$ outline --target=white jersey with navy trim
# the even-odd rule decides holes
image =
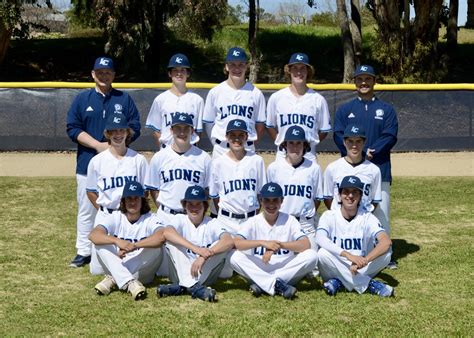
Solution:
[[[324,186],[323,190],[324,198],[327,199],[332,198],[331,210],[332,209],[340,208],[340,203],[339,186],[344,177],[353,175],[358,177],[364,185],[364,189],[360,205],[361,207],[370,212],[374,210],[372,203],[380,203],[382,199],[381,184],[381,173],[379,168],[374,164],[367,160],[355,166],[347,162],[343,157],[327,165],[324,175]]]
[[[278,159],[269,165],[267,171],[267,176],[268,182],[273,182],[277,183],[282,187],[284,198],[280,211],[286,213],[299,217],[303,216],[307,218],[313,218],[316,213],[314,201],[323,199],[322,186],[322,175],[320,167],[316,162],[305,159],[302,164],[295,168],[284,159]]]
[[[269,99],[267,105],[266,128],[276,128],[278,133],[274,143],[278,146],[283,142],[286,131],[289,127],[297,125],[304,129],[307,141],[312,145],[316,145],[320,142],[318,133],[322,132],[326,133],[331,131],[330,116],[328,106],[325,98],[321,95],[312,89],[309,89],[303,96],[297,97],[292,93],[288,86],[272,94]]]
[[[214,123],[211,135],[211,139],[214,145],[216,139],[222,142],[226,142],[226,131],[227,125],[231,120],[238,119],[244,120],[248,126],[248,141],[257,141],[256,123],[265,123],[265,99],[261,91],[250,83],[246,82],[241,88],[235,89],[231,87],[224,81],[209,91],[206,99],[203,117],[203,123]]]
[[[202,132],[202,117],[204,106],[204,101],[201,96],[189,90],[184,94],[179,96],[175,94],[170,90],[167,90],[156,97],[153,102],[146,121],[146,127],[161,133],[160,142],[165,145],[171,145],[173,142],[173,136],[171,130],[172,115],[179,113],[185,113],[191,116],[193,121],[195,131],[191,138],[191,144],[196,144],[199,140],[197,133]]]
[[[124,185],[129,181],[136,181],[142,184],[144,183],[148,165],[144,156],[129,148],[127,148],[126,154],[120,159],[116,158],[108,149],[100,153],[93,157],[88,166],[88,170],[86,190],[90,192],[94,192],[98,194],[97,204],[105,208],[114,209],[118,209],[119,207]]]
[[[237,234],[238,235],[247,240],[271,240],[283,242],[288,242],[295,241],[306,236],[299,222],[293,216],[280,212],[274,225],[270,225],[265,219],[263,213],[249,219],[245,223],[241,224],[241,227]],[[295,255],[295,252],[285,249],[279,249],[278,252],[275,252],[272,258],[279,261],[283,261]],[[261,257],[265,254],[265,247],[257,247],[251,250],[251,255]]]
[[[227,231],[220,225],[220,222],[207,216],[205,216],[202,222],[196,227],[189,219],[187,215],[178,214],[172,217],[169,225],[173,227],[181,236],[193,244],[199,247],[209,248],[220,239],[221,235]],[[190,250],[186,250],[187,257],[196,259],[199,256]]]
[[[239,161],[235,161],[230,158],[227,153],[212,161],[209,189],[209,194],[211,198],[219,198],[219,208],[235,214],[243,214],[259,209],[259,204],[257,195],[266,182],[266,178],[264,162],[262,158],[254,153],[248,153]]]
[[[341,209],[325,211],[319,221],[317,232],[324,232],[327,237],[335,244],[342,249],[354,255],[365,256],[371,251],[376,243],[376,237],[381,231],[385,232],[377,218],[370,212],[359,210],[356,216],[350,222],[342,216]]]
[[[208,154],[196,146],[192,146],[188,151],[181,155],[175,152],[171,146],[156,153],[152,158],[149,167],[148,173],[145,180],[146,189],[159,191],[157,202],[166,207],[178,211],[183,211],[181,201],[184,197],[184,193],[189,186],[198,185],[204,188],[209,187],[209,176],[211,159]]]

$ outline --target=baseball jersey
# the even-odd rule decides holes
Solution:
[[[360,205],[363,208],[367,211],[371,212],[375,209],[372,203],[380,203],[382,199],[381,186],[381,176],[380,169],[374,164],[367,160],[366,160],[359,164],[354,166],[345,160],[345,158],[341,158],[327,165],[324,175],[324,186],[323,191],[325,199],[333,198],[331,209],[340,208],[340,203],[339,186],[343,178],[347,176],[353,175],[358,177],[364,185],[364,189]]]
[[[266,182],[266,176],[263,158],[258,155],[249,152],[239,161],[235,161],[230,158],[227,153],[218,158],[212,162],[209,189],[209,194],[211,198],[219,198],[219,208],[235,214],[241,214],[250,212],[259,208],[259,204],[257,196],[258,193]]]
[[[278,146],[284,141],[284,137],[287,129],[292,126],[297,125],[304,129],[307,141],[311,144],[317,145],[320,142],[318,132],[331,132],[330,118],[328,106],[324,97],[312,89],[309,89],[303,96],[297,97],[292,93],[288,86],[272,94],[269,99],[267,109],[266,128],[276,128],[278,133],[274,143]]]
[[[205,188],[209,186],[210,157],[206,152],[195,146],[191,146],[189,150],[183,154],[179,154],[174,151],[172,147],[168,147],[156,153],[151,159],[148,172],[145,181],[145,185],[148,190],[159,190],[157,202],[166,207],[178,211],[183,211],[181,201],[187,188],[194,185],[198,185]]]
[[[296,218],[285,213],[280,212],[274,225],[270,225],[265,219],[263,213],[249,219],[243,223],[238,233],[238,235],[247,240],[273,240],[283,242],[295,241],[306,236]],[[278,252],[275,252],[272,258],[282,261],[294,256],[294,252],[287,249],[279,249]],[[252,251],[252,255],[257,256],[263,256],[266,250],[264,246],[253,248]]]
[[[100,153],[93,157],[89,164],[88,169],[86,191],[98,193],[97,204],[103,207],[111,209],[119,209],[124,185],[129,181],[136,181],[142,184],[144,183],[148,165],[144,156],[129,148],[127,148],[126,154],[120,159],[116,158],[108,149]]]
[[[378,234],[385,231],[381,226],[377,218],[370,212],[359,210],[355,218],[349,222],[343,217],[340,209],[325,211],[319,221],[317,232],[324,232],[331,242],[341,249],[340,251],[344,250],[354,255],[365,256],[373,249]]]
[[[191,138],[191,144],[195,144],[199,141],[199,137],[196,132],[202,132],[202,114],[204,106],[204,100],[197,94],[191,91],[187,91],[184,95],[179,96],[175,94],[170,90],[167,90],[156,97],[153,102],[146,121],[146,127],[161,133],[160,142],[166,145],[171,145],[173,141],[173,135],[171,131],[171,126],[172,116],[178,113],[185,113],[191,116],[193,121],[195,131]]]
[[[152,215],[150,212],[142,215],[140,217],[136,222],[130,223],[126,215],[120,211],[115,211],[111,214],[109,214],[102,218],[100,223],[95,226],[101,225],[107,232],[107,234],[130,242],[135,243],[155,233],[160,228],[164,225],[157,219],[156,215]],[[127,255],[137,255],[144,248],[128,253]]]
[[[187,215],[178,214],[172,218],[170,226],[174,227],[177,232],[184,238],[193,244],[199,247],[209,248],[220,239],[221,235],[227,231],[222,227],[217,219],[212,219],[206,215],[201,224],[196,227],[189,219]],[[189,249],[186,251],[189,258],[195,258],[199,257]]]
[[[392,182],[391,172],[390,151],[397,142],[398,126],[398,122],[396,113],[393,107],[389,104],[374,97],[368,101],[364,101],[358,97],[339,107],[336,112],[334,123],[334,140],[340,151],[343,157],[347,154],[343,141],[343,136],[345,128],[350,124],[358,125],[364,128],[366,133],[365,151],[369,148],[375,149],[371,162],[377,165],[381,172],[383,182]]]
[[[89,148],[79,144],[77,140],[78,135],[84,131],[100,142],[105,142],[104,130],[106,121],[109,115],[113,113],[122,113],[126,116],[129,126],[134,132],[132,142],[140,136],[140,120],[139,113],[134,102],[128,93],[114,89],[109,93],[104,95],[96,91],[96,89],[90,89],[79,94],[72,103],[67,115],[67,131],[68,135],[73,142],[78,143],[77,160],[76,174],[86,175],[89,162],[97,154],[95,149]]]
[[[203,123],[214,123],[211,135],[211,139],[214,143],[216,139],[222,142],[226,142],[226,130],[228,122],[235,119],[242,119],[247,123],[248,129],[248,140],[253,141],[257,140],[256,123],[265,123],[265,99],[261,91],[250,83],[246,82],[241,88],[235,89],[231,87],[224,81],[209,91],[206,99],[203,116]]]
[[[322,173],[319,165],[313,161],[306,159],[296,168],[285,160],[280,159],[270,164],[267,170],[267,177],[268,181],[277,183],[282,187],[284,198],[280,211],[286,213],[299,217],[302,216],[309,218],[315,217],[316,211],[314,201],[323,199],[322,186]]]

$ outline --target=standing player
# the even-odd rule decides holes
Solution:
[[[240,228],[240,224],[249,218],[255,216],[259,210],[258,193],[261,188],[266,182],[264,163],[263,159],[258,155],[253,152],[246,152],[245,145],[248,139],[248,135],[246,121],[239,119],[229,121],[226,131],[226,142],[229,146],[229,150],[225,154],[214,160],[211,166],[211,174],[209,191],[210,197],[214,199],[215,206],[219,209],[218,215],[218,219],[225,228],[232,234],[236,234]]]
[[[184,213],[181,203],[181,199],[182,193],[190,186],[197,185],[208,188],[210,163],[210,157],[207,153],[190,143],[194,129],[192,119],[190,115],[183,113],[173,114],[171,128],[173,135],[173,143],[168,147],[156,153],[151,160],[148,173],[145,181],[147,189],[150,190],[154,201],[158,209],[157,213],[159,218],[166,224],[169,224],[170,216],[173,215]]]
[[[346,176],[340,184],[341,208],[327,211],[321,217],[317,231],[316,241],[320,248],[318,252],[319,260],[319,269],[324,282],[323,287],[328,294],[334,296],[339,291],[345,289],[349,291],[355,290],[360,294],[367,290],[372,294],[387,297],[393,295],[393,288],[372,278],[385,268],[390,261],[391,253],[391,241],[385,230],[381,226],[377,218],[371,213],[359,208],[364,185],[357,176]]]
[[[203,121],[206,125],[206,131],[213,144],[213,160],[225,153],[228,149],[228,145],[226,137],[226,128],[230,120],[239,119],[245,121],[248,127],[248,139],[245,145],[246,149],[254,151],[255,149],[254,143],[262,136],[265,128],[265,100],[261,91],[250,83],[246,81],[246,72],[248,68],[246,52],[241,48],[237,47],[229,48],[226,58],[224,72],[229,76],[226,80],[210,90],[207,96],[203,116]]]
[[[390,187],[392,180],[390,154],[391,150],[397,141],[398,127],[398,122],[396,113],[393,107],[389,104],[380,100],[375,96],[374,89],[376,81],[376,76],[373,67],[366,65],[357,66],[354,77],[358,97],[338,108],[335,115],[334,128],[334,140],[340,151],[342,156],[346,156],[346,150],[343,141],[343,134],[346,127],[350,124],[355,124],[365,129],[366,135],[366,142],[364,148],[367,159],[379,167],[382,177],[382,201],[373,213],[381,221],[382,225],[389,235],[391,231],[390,224]],[[396,262],[392,262],[388,267],[393,269],[397,267]]]
[[[307,274],[315,268],[318,259],[316,251],[311,249],[310,243],[297,220],[292,216],[279,211],[283,200],[283,191],[277,183],[267,183],[262,188],[260,194],[263,212],[244,223],[234,240],[237,249],[231,256],[231,264],[234,270],[251,282],[250,290],[257,298],[264,292],[270,295],[280,294],[287,299],[292,299],[297,291],[294,285]],[[242,251],[251,249],[251,254],[247,254]]]
[[[363,151],[366,137],[363,128],[355,125],[348,125],[344,133],[344,144],[347,155],[329,164],[326,169],[324,175],[324,194],[325,204],[328,209],[335,209],[340,207],[339,187],[344,177],[353,175],[358,177],[364,185],[362,199],[360,204],[366,211],[373,212],[376,206],[381,200],[381,176],[380,169],[374,164],[367,160],[363,156]]]
[[[70,264],[71,267],[80,267],[90,262],[91,248],[91,243],[88,239],[88,235],[93,228],[96,210],[86,195],[87,168],[92,157],[108,148],[108,144],[104,139],[105,122],[109,115],[115,112],[123,114],[127,120],[128,126],[134,131],[131,142],[140,136],[140,122],[139,113],[131,97],[127,93],[111,88],[115,75],[113,60],[106,57],[100,57],[96,59],[91,75],[95,82],[95,88],[80,93],[75,99],[68,112],[67,119],[67,132],[72,141],[78,144],[76,173],[78,213],[77,218],[77,238],[76,242],[77,254]]]
[[[274,182],[280,185],[283,190],[283,203],[279,211],[295,216],[308,236],[311,243],[311,247],[316,250],[315,234],[318,216],[317,210],[323,197],[322,190],[322,174],[319,165],[315,162],[304,157],[305,152],[310,151],[310,146],[308,141],[306,141],[305,132],[301,126],[292,126],[286,130],[284,140],[280,146],[285,154],[284,160],[277,160],[269,165],[267,171],[267,177],[269,182]]]
[[[311,79],[314,74],[314,69],[309,62],[308,56],[303,53],[294,53],[290,58],[289,62],[284,68],[285,76],[291,80],[290,86],[280,90],[271,95],[268,102],[267,109],[266,128],[277,146],[277,158],[282,158],[286,155],[279,148],[283,141],[286,132],[288,128],[294,125],[298,125],[304,129],[307,141],[310,143],[311,151],[306,153],[305,157],[312,160],[316,160],[316,146],[324,139],[331,130],[330,117],[327,103],[324,97],[308,87],[307,82]]]
[[[187,291],[192,297],[212,302],[216,300],[216,291],[210,287],[217,279],[223,267],[227,252],[233,248],[233,241],[231,236],[220,226],[218,221],[205,216],[209,203],[204,189],[199,186],[191,186],[186,191],[182,202],[186,215],[178,215],[172,219],[169,227],[165,229],[166,247],[170,261],[170,278],[173,284],[158,286],[157,293],[160,297],[180,295]],[[136,244],[142,247],[153,247],[160,244],[160,235],[157,234]]]
[[[128,181],[125,186],[120,204],[120,211],[116,211],[104,218],[92,231],[89,236],[90,240],[95,244],[95,249],[100,265],[107,276],[96,285],[95,289],[99,295],[107,295],[115,288],[128,291],[134,300],[143,299],[146,294],[146,290],[142,283],[150,283],[159,267],[162,259],[161,248],[164,242],[163,227],[150,212],[150,208],[146,199],[143,188],[139,182]],[[156,248],[141,249],[136,245],[138,241],[154,234],[157,243]]]
[[[154,100],[147,118],[146,127],[152,129],[157,146],[158,151],[163,147],[171,145],[173,141],[173,136],[171,129],[172,117],[178,113],[187,113],[193,120],[194,132],[191,139],[191,144],[195,144],[199,141],[199,137],[195,132],[201,133],[202,129],[202,114],[204,106],[204,101],[199,95],[188,90],[186,83],[191,73],[191,66],[185,54],[175,54],[170,59],[168,65],[168,75],[172,82],[172,87],[166,91],[157,96]]]

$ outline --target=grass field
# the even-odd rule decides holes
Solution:
[[[219,302],[215,304],[205,303],[186,296],[162,299],[155,297],[155,286],[163,280],[157,278],[154,284],[148,287],[148,296],[144,301],[134,302],[126,293],[116,292],[107,297],[96,296],[92,288],[100,279],[89,274],[87,269],[70,269],[66,266],[75,253],[75,182],[73,178],[28,178],[0,177],[0,227],[0,271],[1,275],[0,336],[97,336],[210,336],[301,336],[317,335],[358,336],[471,336],[474,328],[472,321],[474,317],[472,264],[474,228],[472,207],[474,203],[474,178],[395,178],[392,190],[392,208],[394,253],[400,268],[394,271],[383,271],[379,278],[396,288],[396,298],[382,299],[368,294],[340,293],[334,299],[324,294],[319,280],[311,283],[304,281],[299,284],[298,298],[289,302],[279,297],[263,297],[256,299],[249,294],[245,283],[238,277],[217,283]]]

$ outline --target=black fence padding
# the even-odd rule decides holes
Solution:
[[[399,133],[395,151],[451,151],[474,150],[473,123],[474,91],[451,90],[449,91],[382,91],[377,93],[378,98],[393,104],[397,112],[399,121]],[[81,89],[37,89],[3,88],[0,92],[0,151],[56,151],[73,150],[77,147],[66,135],[66,115],[71,103]],[[142,136],[132,144],[132,148],[141,151],[153,151],[155,148],[151,130],[144,128],[147,115],[154,98],[165,90],[155,89],[128,89],[141,114]],[[327,100],[331,114],[332,123],[336,108],[354,97],[354,92],[345,90],[319,91]],[[318,147],[319,152],[337,152],[331,133]],[[275,146],[267,134],[258,144],[256,149],[262,151],[275,150]],[[211,149],[210,142],[204,132],[200,146],[207,150]],[[205,99],[208,89],[192,89]],[[263,91],[267,100],[274,91]]]

